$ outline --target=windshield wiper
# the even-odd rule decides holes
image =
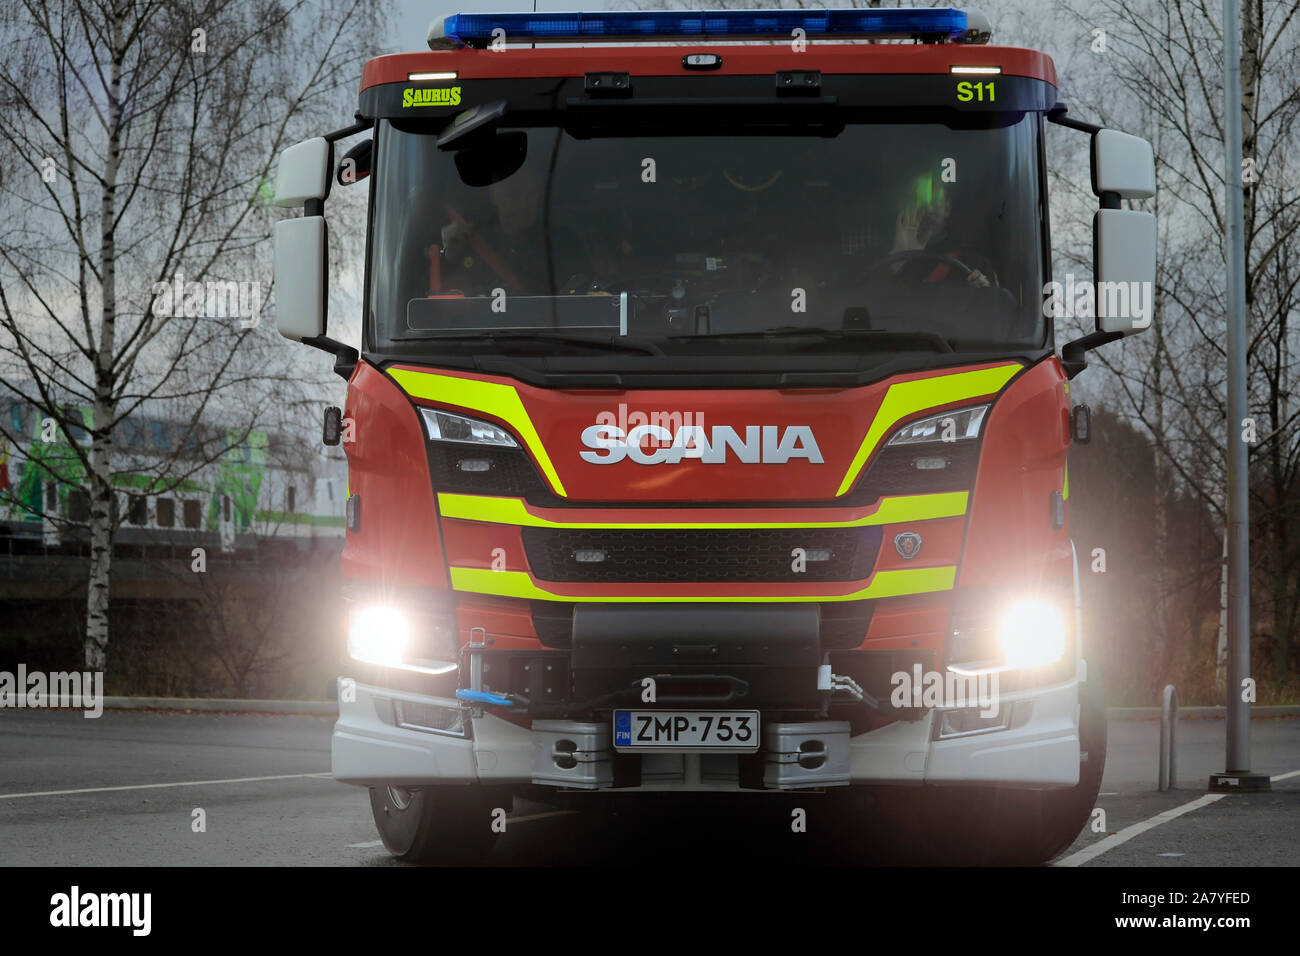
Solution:
[[[555,343],[589,347],[597,349],[635,352],[651,355],[664,355],[662,349],[653,342],[621,335],[611,339],[590,338],[576,335],[555,334],[541,330],[533,331],[495,330],[488,329],[479,331],[421,336],[421,340],[479,340],[490,342],[505,340],[522,340],[538,344]]]
[[[763,330],[731,333],[721,333],[698,336],[674,336],[675,339],[703,338],[708,339],[751,338],[785,338],[810,337],[822,341],[842,341],[850,339],[870,339],[872,345],[903,350],[917,345],[942,353],[952,353],[953,349],[949,341],[936,333],[920,331],[907,331],[872,329],[828,329],[812,327],[782,326]]]

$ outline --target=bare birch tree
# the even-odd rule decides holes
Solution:
[[[218,415],[239,434],[303,398],[292,360],[252,306],[269,292],[269,236],[274,215],[266,206],[273,163],[281,148],[350,114],[361,63],[373,50],[384,5],[357,0],[17,0],[0,12],[0,141],[8,158],[0,193],[0,380],[11,395],[53,420],[65,435],[83,425],[76,408],[91,409],[88,446],[67,442],[90,486],[90,565],[86,606],[85,659],[93,670],[105,667],[114,515],[115,437],[125,421],[147,403],[172,405],[189,425],[174,446],[149,463],[162,488],[222,454],[231,442],[217,439],[196,457],[192,454],[203,418]],[[7,432],[4,437],[19,447],[32,436]],[[239,291],[236,315],[229,307],[231,289]]]

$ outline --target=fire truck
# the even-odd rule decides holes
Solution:
[[[276,203],[302,209],[275,224],[277,323],[283,336],[332,353],[348,388],[345,407],[325,410],[325,443],[342,443],[348,460],[344,568],[348,651],[331,751],[335,778],[368,789],[376,825],[389,852],[406,861],[469,863],[488,853],[514,800],[542,801],[586,813],[693,798],[740,816],[785,793],[823,823],[871,841],[864,794],[897,793],[991,859],[1044,861],[1071,844],[1087,821],[1100,785],[1107,736],[1100,664],[1080,609],[1078,560],[1069,534],[1068,448],[1088,438],[1089,414],[1068,395],[1088,351],[1148,327],[1155,266],[1155,217],[1135,206],[1156,189],[1152,151],[1146,140],[1068,116],[1049,56],[994,44],[983,16],[950,8],[737,12],[452,14],[432,22],[428,51],[381,56],[364,64],[355,123],[288,148],[278,162]],[[1094,276],[1053,275],[1049,236],[1047,137],[1090,136]],[[369,191],[360,349],[327,336],[327,195],[364,181]],[[1056,343],[1063,304],[1096,330]]]

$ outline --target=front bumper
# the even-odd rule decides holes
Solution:
[[[358,785],[396,784],[418,786],[474,782],[631,791],[789,789],[850,784],[996,784],[1032,788],[1061,788],[1079,783],[1078,680],[1072,678],[1059,684],[1003,695],[1000,702],[1008,715],[1004,729],[981,731],[935,739],[941,711],[929,710],[919,719],[897,722],[851,737],[836,723],[765,725],[762,782],[746,772],[744,758],[715,754],[649,754],[618,758],[608,746],[608,723],[538,721],[531,730],[489,713],[474,717],[455,699],[437,698],[355,683],[342,698],[332,741],[332,772],[337,781]],[[828,759],[812,773],[772,770],[783,762],[779,752],[803,733],[828,741]],[[454,710],[463,716],[463,725],[450,732],[422,728],[410,713],[450,715]],[[614,772],[616,760],[625,771],[629,759],[637,762],[633,776]],[[429,718],[422,723],[441,727],[450,722]],[[559,764],[555,762],[556,744],[563,742]]]

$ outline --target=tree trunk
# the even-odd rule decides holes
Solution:
[[[108,113],[107,150],[100,213],[101,217],[102,321],[94,362],[94,386],[90,486],[90,568],[88,581],[86,631],[84,649],[86,668],[100,672],[106,668],[109,631],[108,608],[114,525],[111,448],[112,444],[111,425],[115,416],[114,375],[115,322],[117,301],[115,236],[116,190],[121,148],[121,75],[124,56],[123,24],[119,15],[113,25]]]

